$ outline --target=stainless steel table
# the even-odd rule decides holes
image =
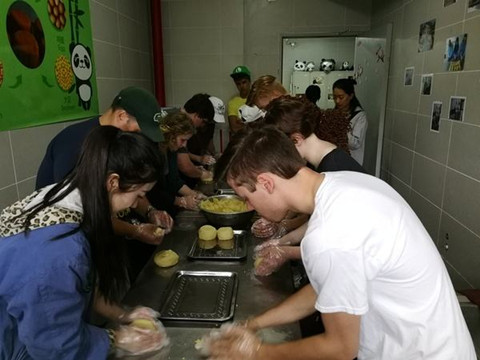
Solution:
[[[124,303],[131,306],[144,305],[156,309],[160,309],[166,288],[172,275],[178,270],[197,271],[229,271],[238,273],[238,290],[234,317],[234,321],[243,320],[264,311],[286,298],[294,291],[290,266],[285,266],[278,272],[268,277],[260,278],[254,276],[252,254],[255,240],[248,233],[247,240],[248,253],[245,261],[215,261],[209,260],[193,261],[188,259],[187,255],[195,239],[197,228],[205,223],[205,219],[200,213],[186,212],[177,217],[176,225],[172,233],[168,235],[158,249],[171,249],[180,255],[180,261],[176,266],[165,269],[157,267],[151,259],[140,274],[135,283],[126,295]],[[166,325],[167,333],[172,343],[169,358],[173,360],[184,360],[201,359],[194,347],[195,341],[211,330],[211,326],[199,324],[195,325],[178,323],[174,326]],[[267,342],[281,342],[301,338],[300,326],[296,323],[291,325],[262,330],[259,335]]]

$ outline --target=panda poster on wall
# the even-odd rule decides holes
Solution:
[[[89,8],[89,0],[41,0],[32,1],[11,0],[0,2],[0,14],[5,14],[0,20],[0,131],[22,128],[63,121],[90,117],[98,114],[98,105]]]

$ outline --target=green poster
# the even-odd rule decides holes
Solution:
[[[0,3],[0,131],[90,117],[98,114],[98,105],[89,8],[89,0],[5,0]]]

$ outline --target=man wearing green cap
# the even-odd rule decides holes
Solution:
[[[59,182],[74,168],[82,146],[83,141],[91,130],[98,126],[114,126],[124,131],[135,132],[141,132],[155,142],[159,142],[164,140],[158,125],[158,119],[160,115],[160,107],[155,97],[149,91],[136,87],[127,87],[120,91],[114,99],[109,109],[100,116],[68,126],[53,138],[49,144],[37,174],[36,185],[37,190],[51,184]],[[152,208],[146,200],[135,210],[146,217],[151,222],[134,226],[124,221],[114,220],[114,227],[117,234],[125,235],[143,242],[157,244],[164,238],[154,235],[158,224],[170,228],[172,224],[171,218],[165,213]]]
[[[251,75],[249,70],[246,66],[240,65],[235,67],[230,75],[234,81],[235,84],[239,92],[239,94],[231,98],[228,103],[228,117],[230,129],[230,135],[232,135],[244,127],[244,125],[238,115],[238,111],[240,107],[246,103],[246,100],[250,90],[251,84]]]
[[[106,112],[99,116],[67,127],[54,137],[49,144],[37,174],[36,189],[39,189],[62,180],[74,167],[78,158],[83,141],[93,127],[108,125],[117,127],[124,131],[136,132],[140,131],[155,142],[163,141],[163,135],[159,129],[156,117],[160,111],[160,107],[155,97],[149,92],[143,89],[135,87],[127,87],[119,92]]]

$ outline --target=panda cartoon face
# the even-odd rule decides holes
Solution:
[[[90,53],[87,48],[86,48],[81,44],[76,44],[71,52],[71,64],[75,77],[81,80],[88,80],[92,75],[92,64],[91,60]]]
[[[306,66],[306,62],[304,61],[300,61],[296,60],[294,66],[294,70],[297,71],[304,71]]]
[[[309,72],[314,71],[315,67],[315,66],[314,62],[310,61],[308,62],[307,62],[305,70]]]
[[[325,72],[327,73],[334,70],[335,68],[335,61],[332,59],[322,59],[322,61],[320,65],[320,70]]]

